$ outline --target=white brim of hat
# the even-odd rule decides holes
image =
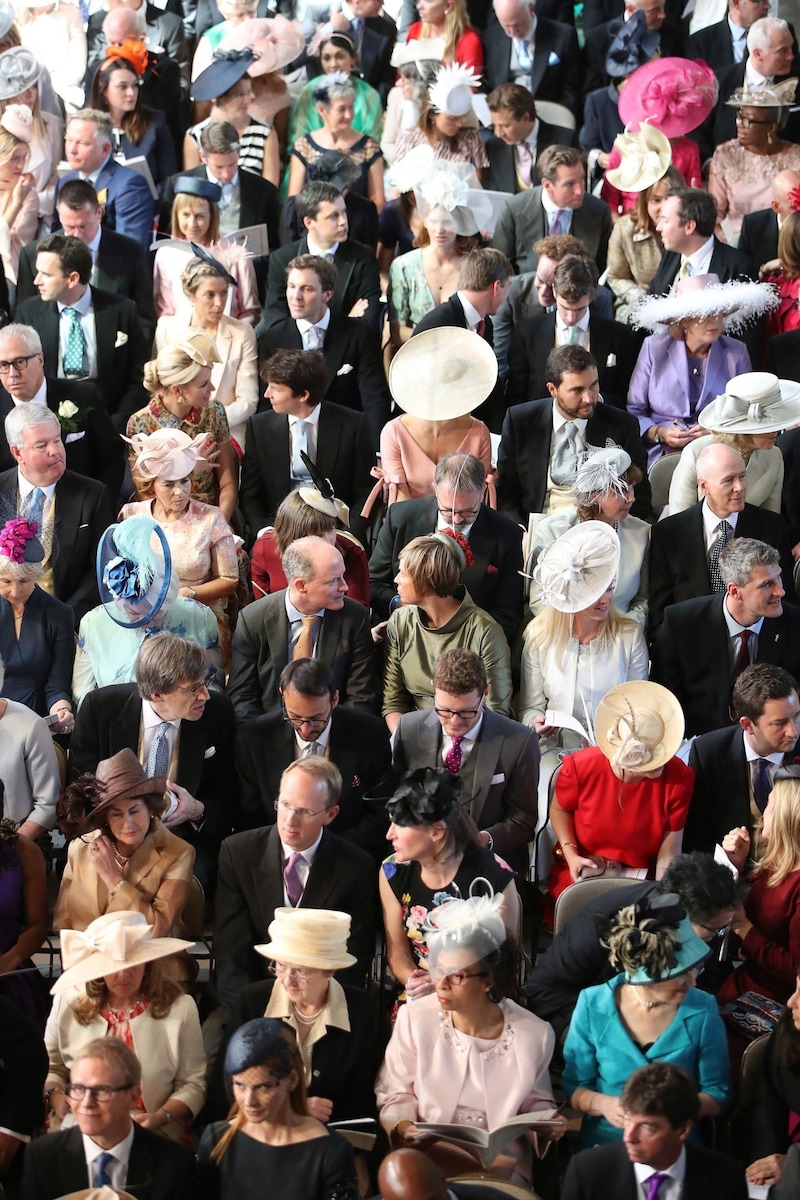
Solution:
[[[544,605],[566,614],[574,614],[590,607],[598,601],[613,583],[618,573],[621,549],[618,535],[611,525],[601,521],[582,521],[567,530],[544,550],[532,575],[541,592]],[[552,594],[553,567],[565,555],[577,554],[586,542],[593,538],[605,542],[611,554],[605,563],[591,566],[592,576],[575,582],[572,597],[563,596],[556,599],[544,599]]]
[[[312,953],[305,953],[294,944],[290,946],[282,945],[278,940],[268,943],[253,946],[256,952],[266,958],[293,966],[332,971],[345,969],[357,963],[356,957],[346,952],[326,958],[316,956]]]
[[[646,298],[632,312],[628,322],[633,326],[661,333],[668,332],[669,326],[682,320],[701,319],[717,314],[725,314],[724,328],[727,333],[739,330],[751,321],[775,308],[780,302],[779,294],[771,285],[763,283],[732,281],[724,284],[708,286],[689,293]]]
[[[415,189],[430,170],[435,158],[435,153],[432,146],[426,142],[411,149],[408,154],[398,161],[393,162],[390,170],[391,184],[399,194],[409,193]]]
[[[721,421],[719,414],[720,407],[724,400],[724,396],[719,396],[701,411],[697,419],[702,427],[712,432],[728,434],[767,434],[780,431],[793,425],[800,420],[800,384],[792,380],[780,379],[781,403],[770,405],[767,411],[767,419],[760,421],[749,419],[746,415],[739,419]]]
[[[389,386],[395,402],[407,415],[430,421],[442,421],[459,417],[470,413],[487,399],[495,386],[498,375],[497,358],[488,343],[477,334],[468,330],[448,327],[428,330],[410,338],[401,348],[390,363]]]
[[[131,967],[144,964],[190,949],[194,943],[186,940],[172,937],[144,939],[133,946],[124,961],[112,958],[109,954],[97,951],[64,971],[51,988],[51,994],[59,994],[73,987],[80,986]]]
[[[682,709],[676,697],[666,688],[659,684],[645,680],[636,680],[623,683],[610,690],[597,705],[594,721],[595,742],[608,760],[612,761],[620,748],[609,740],[609,733],[617,721],[628,714],[628,704],[635,715],[637,711],[657,711],[664,725],[664,735],[652,757],[642,769],[643,773],[659,769],[674,757],[683,740],[685,731],[685,721]]]

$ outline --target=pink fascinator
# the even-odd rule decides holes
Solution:
[[[301,54],[306,44],[302,29],[298,22],[289,20],[279,14],[272,18],[256,18],[247,20],[236,26],[223,38],[220,48],[238,50],[251,48],[258,57],[248,69],[248,75],[256,76],[282,70]]]
[[[198,452],[208,436],[202,433],[192,438],[181,430],[161,427],[148,434],[135,434],[130,438],[126,438],[136,454],[134,469],[147,479],[151,480],[157,478],[182,479],[191,475],[198,465],[206,461]]]
[[[24,143],[30,144],[32,140],[32,112],[26,105],[10,105],[5,110],[0,118],[0,124],[5,130]]]
[[[713,72],[704,62],[675,57],[665,57],[645,63],[630,76],[620,93],[618,114],[625,125],[637,131],[641,121],[648,120],[669,139],[684,136],[699,126],[711,112],[717,101],[718,85]]]

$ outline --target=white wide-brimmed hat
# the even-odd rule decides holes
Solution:
[[[418,67],[421,63],[432,62],[441,63],[444,57],[446,42],[444,36],[435,38],[413,39],[405,43],[396,43],[392,51],[390,65],[396,69],[408,65],[414,65]]]
[[[435,160],[435,153],[432,146],[427,142],[414,147],[398,161],[393,162],[389,172],[389,180],[391,184],[400,195],[414,190],[430,169]]]
[[[470,68],[457,63],[440,67],[433,83],[428,88],[428,94],[431,105],[438,112],[454,117],[466,116],[473,108],[473,90],[480,86],[481,78]]]
[[[675,755],[684,737],[685,723],[683,712],[677,698],[667,688],[649,681],[628,681],[610,690],[598,704],[594,720],[594,728],[596,743],[611,764],[625,770],[642,773],[655,770],[664,765]]]
[[[539,588],[542,603],[564,613],[577,613],[591,606],[605,593],[616,577],[620,558],[620,542],[617,534],[611,525],[598,521],[585,521],[569,529],[543,551],[533,573],[533,578]]]
[[[669,326],[682,320],[701,319],[717,314],[723,314],[725,332],[736,332],[753,320],[776,307],[781,302],[777,291],[770,284],[731,280],[723,284],[717,275],[708,273],[678,281],[673,292],[669,295],[645,298],[631,313],[630,324],[657,333],[668,332]]]
[[[153,938],[153,929],[142,912],[123,910],[104,914],[90,923],[85,931],[62,930],[60,936],[61,957],[66,969],[53,985],[51,992],[55,994],[120,971],[129,967],[147,963],[190,948],[193,942],[171,937]]]
[[[394,400],[404,413],[424,420],[439,421],[456,418],[471,412],[487,399],[496,384],[498,373],[497,359],[489,344],[476,333],[465,329],[448,327],[428,330],[410,338],[401,348],[391,362],[389,373],[389,387]]]
[[[705,428],[715,432],[735,434],[764,434],[779,431],[800,420],[800,384],[792,380],[780,379],[771,373],[761,372],[749,372],[734,377],[727,383],[725,392],[720,395],[699,414],[698,421]]]
[[[621,157],[619,165],[606,171],[606,177],[611,185],[621,191],[634,193],[643,191],[662,179],[672,160],[672,149],[669,141],[659,129],[645,121],[638,132],[632,132],[627,125],[623,134],[618,135],[613,144]]]
[[[436,208],[444,209],[454,222],[457,236],[467,237],[474,236],[487,227],[492,220],[493,210],[491,201],[480,185],[473,164],[436,160],[413,187],[418,211],[423,220]]]
[[[789,108],[794,103],[798,80],[794,78],[790,78],[778,83],[768,84],[755,88],[750,88],[747,84],[735,90],[725,102],[726,106],[736,107],[773,108]]]
[[[278,907],[274,911],[274,918],[268,927],[269,943],[254,946],[256,952],[267,958],[295,966],[335,971],[354,965],[357,959],[346,950],[351,927],[351,915],[340,911],[303,908]]]

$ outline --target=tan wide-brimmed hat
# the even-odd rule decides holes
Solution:
[[[449,327],[427,330],[409,339],[392,359],[389,374],[389,387],[394,400],[404,413],[426,420],[439,421],[459,417],[471,412],[487,399],[496,384],[498,373],[497,359],[489,344],[476,333],[469,330]]]
[[[55,994],[117,972],[129,967],[144,964],[190,948],[193,942],[171,937],[153,938],[153,929],[142,912],[128,910],[121,910],[107,913],[91,922],[84,931],[62,930],[60,936],[61,959],[66,969],[50,990]]]
[[[281,15],[270,18],[251,18],[228,30],[220,43],[221,50],[241,50],[252,49],[255,57],[247,72],[252,77],[282,70],[297,58],[304,50],[305,40],[300,24]]]
[[[665,687],[649,681],[628,681],[610,690],[598,704],[594,721],[596,743],[613,766],[636,773],[653,771],[666,764],[676,753],[684,737],[685,727],[684,715],[677,698]]]
[[[347,942],[350,934],[351,918],[349,914],[334,910],[318,910],[307,908],[277,907],[268,929],[269,943],[254,946],[255,951],[267,958],[295,966],[335,971],[354,965],[357,959],[347,951]]]
[[[779,431],[800,421],[800,384],[792,380],[780,379],[771,373],[761,372],[748,372],[734,377],[728,382],[724,393],[720,395],[699,414],[698,421],[705,428],[718,433],[743,434],[765,434]]]
[[[533,578],[539,587],[543,604],[565,613],[577,613],[589,607],[597,601],[611,585],[617,574],[620,556],[620,542],[617,534],[611,525],[598,521],[586,521],[573,526],[547,547],[541,555],[534,571]]]

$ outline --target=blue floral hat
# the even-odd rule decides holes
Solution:
[[[101,601],[107,614],[116,624],[128,629],[140,629],[152,623],[164,607],[169,608],[177,596],[179,584],[177,575],[173,572],[171,552],[163,530],[152,518],[143,515],[131,517],[106,529],[98,546],[96,562],[97,582]]]

